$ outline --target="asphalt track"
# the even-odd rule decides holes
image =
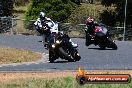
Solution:
[[[46,57],[44,59],[37,62],[32,63],[16,64],[0,65],[0,71],[38,71],[57,70],[76,70],[80,65],[84,67],[84,69],[91,70],[115,70],[120,69],[124,70],[132,69],[132,42],[130,41],[124,41],[126,42],[120,41],[116,41],[117,47],[118,45],[118,50],[114,50],[108,49],[104,50],[100,50],[98,46],[90,45],[92,46],[86,47],[85,44],[85,40],[80,38],[74,38],[73,41],[79,45],[78,50],[81,56],[82,57],[80,61],[76,62],[68,62],[64,60],[59,59],[54,63],[49,63],[48,60],[48,56],[47,54]],[[41,42],[38,42],[42,40],[41,37],[42,36],[35,36],[29,35],[31,36],[17,35],[0,35],[0,47],[4,47],[19,48],[23,49],[30,50],[42,53],[47,53],[48,55],[48,52],[49,51],[45,50]]]

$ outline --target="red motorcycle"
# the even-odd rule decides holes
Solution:
[[[105,49],[107,47],[108,48],[112,48],[113,50],[117,50],[117,46],[110,36],[109,37],[109,32],[106,26],[102,25],[98,25],[98,27],[97,25],[93,31],[93,35],[88,34],[87,31],[88,29],[85,30],[86,36],[86,46],[89,41],[88,39],[90,36],[90,44],[98,45],[101,49]]]

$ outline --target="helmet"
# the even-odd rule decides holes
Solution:
[[[91,17],[89,17],[86,19],[86,23],[93,23],[94,21],[95,20]]]
[[[94,24],[94,19],[92,17],[88,17],[86,20],[86,25],[91,28],[93,28]]]
[[[39,17],[40,15],[40,19],[44,19],[45,17],[45,13],[44,12],[40,12]]]

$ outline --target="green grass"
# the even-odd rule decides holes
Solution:
[[[0,82],[0,88],[132,88],[132,82],[128,84],[90,84],[80,85],[76,82],[75,78],[70,77],[66,77],[64,78],[57,78],[49,80],[42,78],[44,79],[37,78],[18,80],[13,80],[9,82]]]

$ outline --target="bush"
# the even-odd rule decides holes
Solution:
[[[74,10],[68,19],[68,22],[77,24],[84,23],[85,23],[86,18],[88,18],[90,16],[96,18],[97,21],[99,18],[99,14],[106,8],[101,5],[89,4],[87,4],[83,3],[82,5]]]
[[[69,17],[68,20],[68,22],[77,24],[84,23],[85,23],[86,18],[90,17],[88,16],[95,18],[96,21],[100,21],[103,20],[102,16],[106,14],[103,14],[105,10],[109,10],[107,11],[110,12],[114,13],[115,8],[113,7],[111,7],[107,8],[100,4],[88,4],[82,3],[82,5],[75,9]],[[106,18],[105,18],[106,20],[108,19]]]
[[[74,9],[77,5],[73,2],[69,0],[64,1],[66,0],[31,0],[30,4],[26,13],[26,20],[28,21],[34,19],[36,20],[40,11],[42,11],[46,12],[46,16],[51,18],[52,19],[56,21],[63,22],[65,22],[67,18],[68,18],[71,13],[72,9]]]
[[[14,5],[19,6],[23,6],[27,4],[28,2],[29,4],[29,0],[14,0]]]

